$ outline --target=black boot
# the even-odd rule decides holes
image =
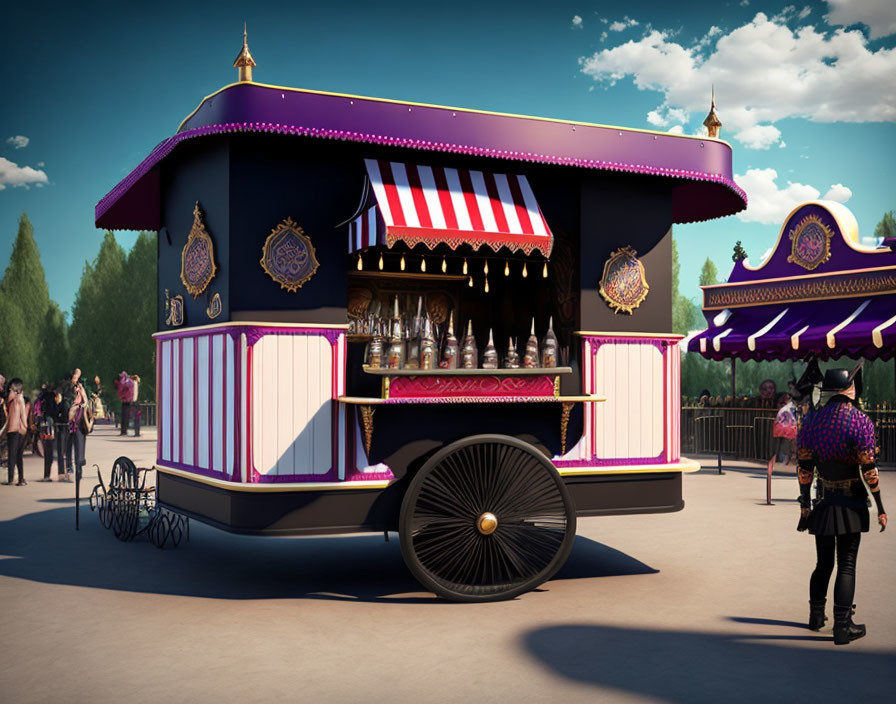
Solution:
[[[866,628],[864,624],[856,624],[851,620],[856,605],[848,606],[840,606],[835,604],[834,609],[834,623],[833,630],[834,642],[839,645],[848,643],[866,635]]]
[[[810,611],[808,626],[809,630],[818,631],[823,627],[826,621],[825,611],[826,599],[822,598],[823,599],[809,599]]]

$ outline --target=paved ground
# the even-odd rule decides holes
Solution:
[[[806,631],[808,576],[815,562],[812,539],[795,531],[797,485],[792,475],[773,478],[773,506],[765,506],[765,474],[744,464],[717,476],[711,458],[702,472],[684,476],[685,510],[674,514],[581,519],[573,555],[559,576],[540,590],[510,602],[479,605],[444,604],[419,588],[404,567],[395,535],[388,544],[379,536],[267,539],[233,536],[193,522],[190,543],[164,552],[146,542],[120,543],[82,505],[80,533],[74,530],[73,485],[35,483],[42,473],[42,459],[26,457],[27,487],[0,487],[0,647],[6,658],[0,673],[0,699],[4,702],[345,702],[451,702],[483,698],[493,702],[767,701],[889,699],[896,690],[896,608],[893,603],[895,529],[863,535],[856,600],[859,620],[868,622],[869,636],[846,647],[833,646],[829,626],[818,634]],[[107,475],[115,456],[125,454],[149,466],[155,453],[152,429],[140,441],[101,427],[88,440],[88,462],[97,462]],[[882,476],[885,503],[896,506],[896,472]],[[82,486],[85,495],[96,481],[90,470]]]

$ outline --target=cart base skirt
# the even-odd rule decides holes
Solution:
[[[233,533],[257,535],[299,535],[397,531],[400,505],[406,486],[404,481],[396,482],[385,488],[316,490],[250,491],[230,489],[160,471],[157,477],[157,500],[159,505],[207,524]],[[681,472],[635,474],[602,474],[563,478],[575,505],[577,516],[589,516],[673,512],[683,509]]]

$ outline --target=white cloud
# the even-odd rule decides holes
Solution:
[[[824,18],[832,25],[848,26],[859,23],[869,26],[869,39],[875,39],[896,33],[896,4],[891,0],[827,0],[829,12]]]
[[[621,32],[630,27],[638,26],[639,22],[626,16],[620,21],[615,21],[611,24],[609,26],[610,31]]]
[[[842,184],[834,184],[829,189],[827,193],[822,197],[826,200],[833,200],[841,203],[845,203],[852,197],[852,190]]]
[[[779,148],[782,149],[786,148],[786,141],[785,143],[782,139],[779,143]]]
[[[7,139],[6,142],[14,147],[14,149],[21,149],[27,147],[30,141],[28,137],[21,135],[17,135]]]
[[[572,24],[573,28],[583,29],[583,20],[581,16],[575,15],[572,19]]]
[[[803,202],[820,199],[820,190],[810,185],[788,182],[785,188],[779,188],[776,182],[778,175],[774,168],[748,169],[745,174],[735,174],[734,180],[748,195],[748,208],[736,216],[744,222],[756,222],[767,225],[780,224],[791,211]],[[823,197],[843,203],[853,194],[849,188],[840,184],[834,184]]]
[[[602,42],[606,40],[608,36],[608,33],[605,31],[601,33],[600,37],[600,41]]]
[[[741,6],[749,6],[750,3],[749,0],[741,0],[740,5]]]
[[[0,190],[4,189],[8,186],[17,187],[21,186],[27,188],[33,185],[40,187],[49,182],[45,172],[26,166],[20,166],[0,156]]]
[[[798,19],[802,20],[809,16],[812,12],[812,8],[807,5],[802,8],[798,15]]]
[[[668,133],[673,134],[683,134],[683,126],[681,125],[674,125],[668,129]]]
[[[896,48],[869,51],[867,38],[859,31],[816,29],[810,25],[791,29],[782,21],[771,21],[764,13],[757,13],[753,20],[726,33],[720,30],[713,50],[707,56],[699,43],[688,48],[674,41],[669,31],[651,30],[638,40],[632,40],[579,59],[582,72],[609,86],[630,76],[637,88],[663,93],[663,101],[651,112],[656,120],[665,118],[669,109],[681,109],[692,115],[707,113],[712,84],[715,88],[717,113],[724,124],[722,130],[751,147],[766,149],[783,137],[773,123],[786,118],[803,118],[818,122],[896,122]]]
[[[781,136],[781,131],[772,125],[753,125],[736,133],[735,138],[747,147],[755,149],[767,149],[772,145],[778,142]]]

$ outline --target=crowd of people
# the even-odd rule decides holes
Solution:
[[[40,482],[53,482],[53,463],[57,464],[56,481],[72,482],[76,473],[80,476],[85,460],[87,434],[91,432],[96,418],[105,416],[100,378],[95,376],[91,385],[83,380],[81,370],[76,368],[57,384],[45,383],[32,397],[26,396],[22,379],[18,378],[7,379],[0,373],[0,463],[5,459],[8,480],[0,482],[4,486],[23,486],[27,484],[24,475],[23,459],[25,450],[30,447],[33,454],[43,454],[44,472]],[[130,422],[134,423],[135,437],[140,435],[140,412],[138,404],[139,376],[130,375],[123,371],[114,382],[122,407],[121,434],[126,435]]]

